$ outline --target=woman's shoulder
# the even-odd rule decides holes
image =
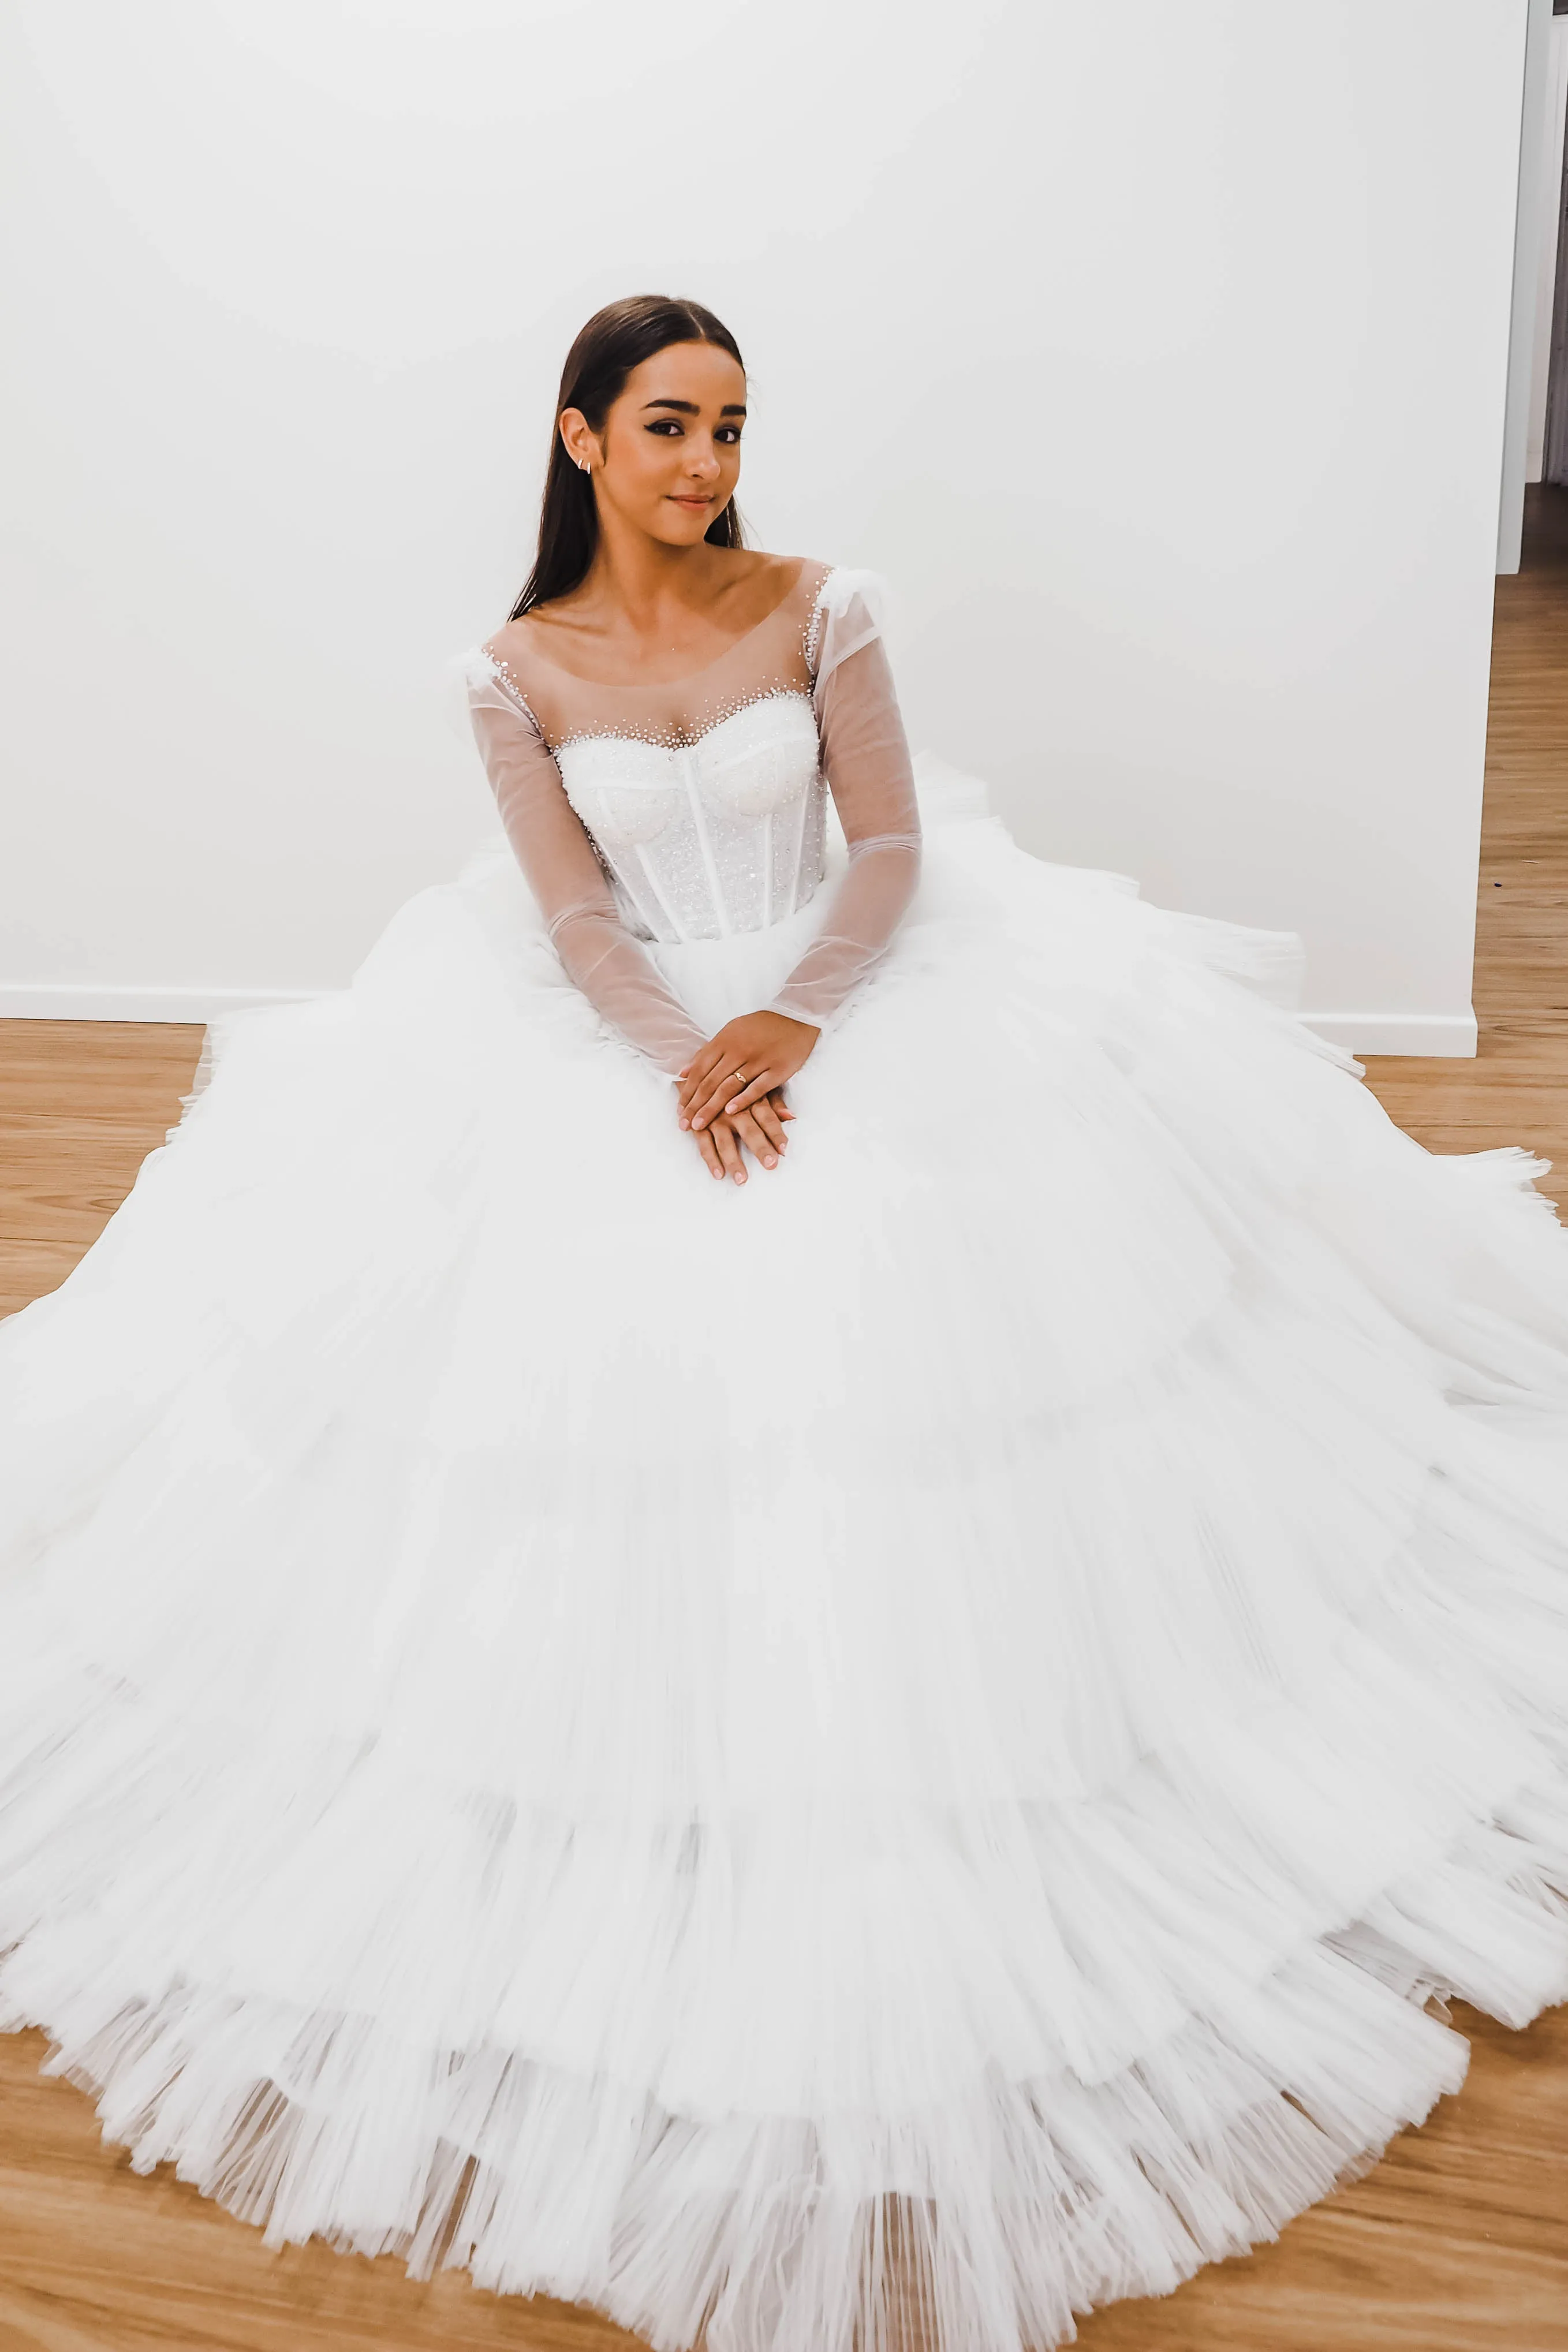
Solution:
[[[721,559],[717,576],[722,601],[730,604],[737,618],[754,619],[790,607],[803,599],[809,607],[822,583],[835,567],[816,559],[754,549],[729,549],[714,551]]]
[[[781,574],[795,588],[814,594],[837,567],[831,562],[809,556],[792,556],[774,558],[780,568]]]
[[[490,657],[505,662],[513,661],[574,631],[573,598],[569,596],[530,607],[524,614],[512,615],[485,641],[483,649]]]
[[[768,554],[754,575],[746,600],[756,613],[778,617],[807,630],[814,624],[822,592],[838,567],[828,562],[810,556]]]

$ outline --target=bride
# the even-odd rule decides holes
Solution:
[[[1461,2082],[1468,2049],[1436,2012],[1451,1992],[1516,2025],[1568,1991],[1568,1251],[1521,1152],[1428,1156],[1284,1006],[1290,942],[1146,907],[1123,882],[1025,856],[954,771],[909,761],[869,576],[744,548],[734,507],[747,386],[732,337],[698,305],[638,297],[590,320],[566,361],[534,572],[512,617],[462,671],[508,839],[398,912],[344,994],[216,1024],[184,1118],[69,1281],[6,1325],[0,1617],[0,2024],[39,2024],[141,2170],[163,2162],[280,2242],[309,2237],[592,2305],[669,2352],[998,2352],[1055,2345],[1093,2305],[1153,2293],[1277,2231]]]

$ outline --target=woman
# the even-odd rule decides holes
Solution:
[[[1277,2231],[1460,2082],[1468,2048],[1427,2004],[1452,1991],[1517,2024],[1568,1992],[1568,1251],[1517,1151],[1438,1160],[1394,1129],[1341,1058],[1243,980],[1279,981],[1289,942],[1149,909],[1122,884],[1023,856],[951,771],[913,780],[868,579],[744,549],[733,509],[746,383],[733,339],[699,306],[642,297],[598,313],[566,362],[535,571],[512,618],[463,671],[510,844],[399,913],[342,998],[228,1021],[200,1097],[70,1281],[7,1327],[12,1444],[0,1617],[3,2021],[41,2023],[140,2168],[163,2160],[270,2233],[465,2265],[487,2286],[582,2299],[673,2352],[702,2333],[713,2352],[1015,2352],[1069,2336],[1075,2310],[1155,2291]]]

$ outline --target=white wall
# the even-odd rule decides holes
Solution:
[[[1552,0],[1527,0],[1521,92],[1521,121],[1516,179],[1515,229],[1498,520],[1496,571],[1500,575],[1517,573],[1521,567],[1542,223],[1541,215],[1549,140],[1548,105],[1551,88]]]
[[[1465,1050],[1526,0],[1321,0],[1309,11],[1240,1],[734,0],[666,14],[628,0],[13,0],[1,127],[20,184],[5,288],[16,353],[0,420],[16,468],[5,696],[12,756],[0,1008],[199,1015],[236,992],[338,984],[406,892],[449,872],[492,822],[479,764],[440,715],[439,661],[497,623],[524,570],[555,377],[568,336],[599,300],[644,287],[698,294],[731,320],[752,365],[755,410],[742,502],[768,545],[881,567],[894,582],[910,735],[990,778],[1022,838],[1047,855],[1130,870],[1163,902],[1306,932],[1311,1001],[1360,1045]]]
[[[1552,16],[1550,27],[1544,100],[1546,121],[1543,163],[1538,189],[1537,260],[1532,360],[1526,461],[1526,480],[1538,483],[1543,477],[1544,442],[1557,256],[1563,198],[1565,119],[1568,115],[1568,16]]]

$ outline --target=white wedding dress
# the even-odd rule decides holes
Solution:
[[[1150,908],[1121,881],[1025,856],[953,771],[910,775],[867,579],[807,565],[776,614],[683,687],[609,689],[555,669],[526,621],[466,663],[475,724],[510,839],[400,910],[343,996],[226,1020],[184,1118],[74,1275],[0,1332],[5,1451],[0,1544],[0,2022],[41,2024],[117,2139],[268,2229],[592,2304],[668,2351],[895,2352],[1016,2352],[1070,2336],[1075,2310],[1152,2292],[1276,2231],[1461,2081],[1468,2046],[1426,2004],[1451,1990],[1514,2024],[1568,1995],[1568,1249],[1521,1152],[1429,1156],[1283,1006],[1289,942]],[[668,1073],[727,1015],[771,1003],[820,1023],[783,1168],[716,1185],[677,1124]]]

